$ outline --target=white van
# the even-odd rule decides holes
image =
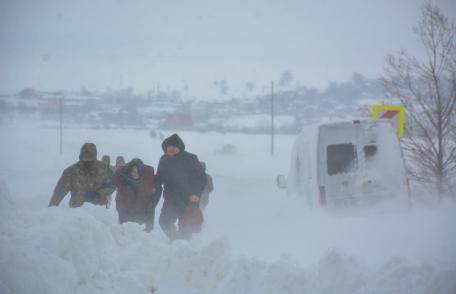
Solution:
[[[288,181],[282,176],[278,176],[277,181],[280,188],[287,188],[290,194],[306,197],[310,208],[317,203],[328,207],[341,206],[354,206],[377,203],[388,198],[408,200],[409,190],[401,147],[391,123],[387,121],[356,120],[350,121],[331,123],[305,128],[297,138],[293,148]]]

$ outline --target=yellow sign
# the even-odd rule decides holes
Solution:
[[[399,139],[403,138],[405,119],[405,107],[401,106],[376,105],[373,107],[372,118],[375,121],[379,119],[390,119],[393,124],[397,130],[397,135]]]

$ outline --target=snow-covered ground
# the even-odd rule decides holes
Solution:
[[[263,130],[269,130],[271,123],[271,118],[269,114],[252,114],[250,115],[238,115],[232,116],[228,118],[214,118],[210,120],[208,124],[222,127],[228,130],[248,131]],[[292,128],[295,123],[295,119],[293,116],[279,115],[275,117],[275,125],[276,129]]]
[[[121,153],[127,160],[137,156],[155,167],[161,154],[160,139],[150,139],[148,131],[132,130],[108,130],[64,129],[64,154],[59,154],[58,129],[35,127],[36,123],[31,121],[7,126],[0,126],[0,215],[0,293],[278,293],[456,293],[456,203],[448,202],[428,207],[415,203],[409,211],[376,211],[368,213],[340,214],[328,213],[319,209],[305,210],[304,199],[291,197],[275,186],[275,175],[287,172],[294,136],[276,136],[276,153],[274,157],[269,156],[269,137],[264,135],[180,133],[189,151],[195,153],[207,163],[208,171],[214,178],[215,189],[206,212],[206,222],[203,231],[190,242],[169,243],[158,227],[150,234],[143,232],[141,226],[133,224],[118,225],[115,207],[109,209],[87,205],[79,209],[68,209],[67,197],[58,208],[46,208],[56,182],[64,168],[77,160],[80,146],[87,141],[97,143],[99,155],[110,154],[112,159]],[[238,153],[223,155],[216,151],[226,144],[234,144]]]

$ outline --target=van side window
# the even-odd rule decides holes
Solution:
[[[367,145],[363,147],[365,157],[366,161],[372,160],[375,155],[376,155],[377,151],[377,146],[375,145]]]
[[[341,173],[345,173],[349,171],[356,166],[356,150],[355,145],[350,143],[345,144],[336,144],[327,146],[327,172],[329,175],[333,175]]]

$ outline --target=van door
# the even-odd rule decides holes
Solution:
[[[320,194],[320,203],[325,204],[335,205],[352,204],[357,200],[352,196],[356,195],[356,183],[359,166],[357,144],[361,129],[359,125],[349,124],[322,126],[319,134],[318,163],[318,178]]]

